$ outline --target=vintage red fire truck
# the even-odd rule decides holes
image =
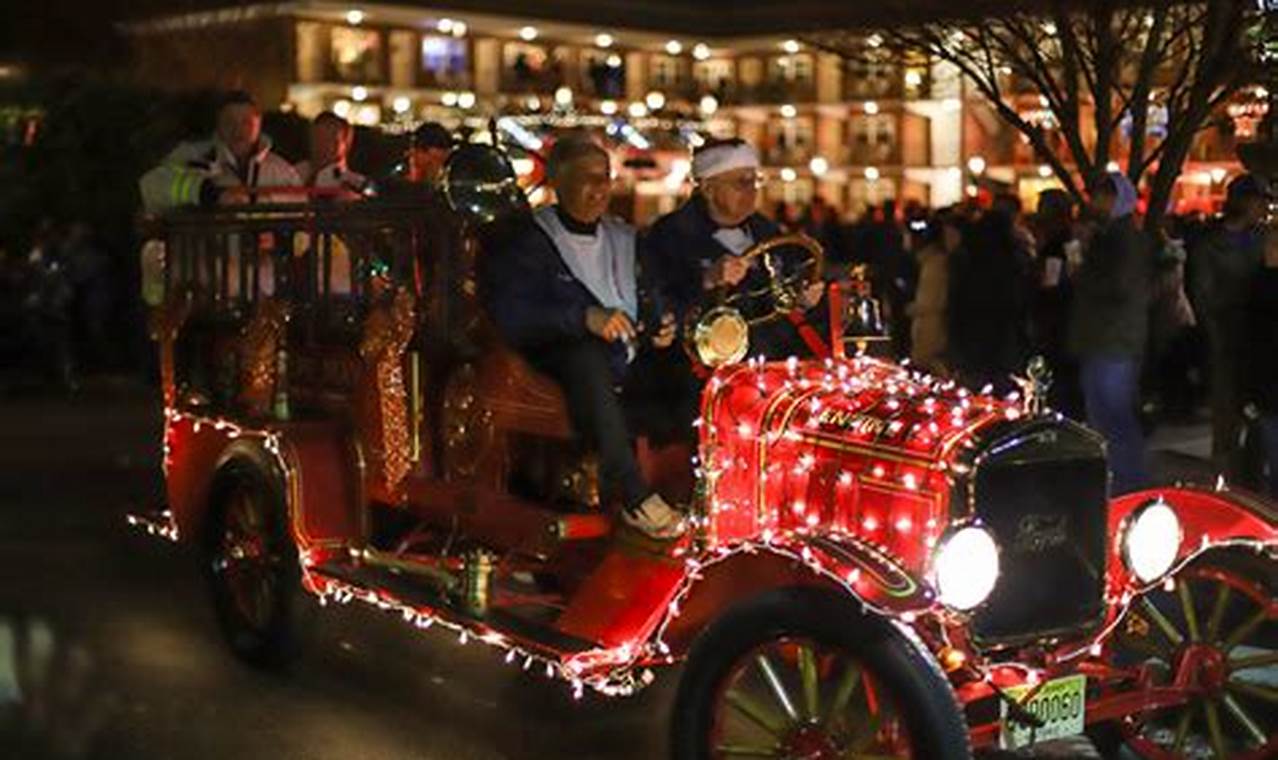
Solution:
[[[746,320],[728,303],[713,304],[689,330],[689,348],[709,367],[693,446],[636,444],[649,478],[690,510],[692,530],[676,542],[656,542],[624,529],[598,497],[591,456],[573,437],[558,389],[496,340],[475,294],[476,224],[519,194],[499,152],[474,146],[458,150],[444,198],[178,212],[153,223],[143,255],[144,285],[163,374],[168,509],[133,520],[198,552],[230,647],[252,664],[279,665],[295,653],[310,603],[364,602],[401,617],[408,626],[444,628],[522,669],[562,680],[578,694],[630,695],[670,664],[683,663],[670,729],[673,757],[914,758],[945,760],[1087,732],[1106,750],[1125,746],[1139,757],[1256,760],[1278,756],[1278,516],[1272,503],[1222,485],[1161,487],[1111,499],[1104,442],[1090,430],[1040,407],[1035,392],[998,399],[857,351],[873,305],[856,282],[831,283],[832,325],[825,357],[774,362],[741,359]],[[796,238],[793,255],[819,258],[819,248]],[[794,283],[777,282],[777,315]]]

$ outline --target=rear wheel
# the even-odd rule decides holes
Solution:
[[[967,731],[952,691],[934,662],[885,622],[867,617],[823,591],[790,589],[772,593],[730,612],[700,638],[689,656],[676,701],[671,730],[673,756],[681,760],[751,757],[833,760],[907,758],[934,760],[966,760],[970,755]]]
[[[204,564],[220,626],[233,652],[251,664],[269,667],[285,666],[299,655],[303,626],[300,617],[307,608],[302,598],[299,555],[289,532],[283,495],[272,481],[251,466],[233,465],[219,477],[213,492],[210,528],[205,539]]]
[[[1107,756],[1118,757],[1122,747],[1147,760],[1209,759],[1214,760],[1255,760],[1278,757],[1278,602],[1275,598],[1275,565],[1258,556],[1219,552],[1207,555],[1177,575],[1174,584],[1154,590],[1138,601],[1118,632],[1109,651],[1113,664],[1130,670],[1139,686],[1184,688],[1188,697],[1181,705],[1147,713],[1135,713],[1121,722],[1096,728],[1095,735]]]

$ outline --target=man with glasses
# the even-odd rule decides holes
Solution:
[[[547,175],[558,202],[512,223],[510,227],[494,234],[481,261],[484,304],[503,338],[537,369],[553,378],[562,387],[574,430],[599,452],[602,491],[620,496],[623,522],[657,540],[681,536],[686,526],[681,516],[645,481],[636,460],[618,387],[622,385],[638,352],[669,347],[674,338],[673,318],[666,318],[645,333],[641,332],[635,265],[635,235],[632,227],[606,214],[611,195],[612,179],[609,156],[600,146],[582,137],[566,137],[555,143],[547,162]]]
[[[656,221],[641,243],[641,265],[681,324],[689,310],[701,302],[710,291],[720,288],[750,291],[765,290],[769,278],[761,261],[741,259],[741,254],[753,246],[781,233],[777,226],[757,211],[761,181],[759,158],[755,150],[742,139],[710,140],[693,153],[692,176],[697,189],[684,205]],[[809,353],[794,323],[780,320],[751,329],[749,354],[776,358]],[[813,308],[821,301],[823,288],[815,284],[803,293],[803,305],[817,323],[821,320]]]

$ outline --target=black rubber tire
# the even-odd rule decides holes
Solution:
[[[676,696],[671,725],[671,756],[676,760],[708,760],[710,753],[706,741],[713,724],[713,704],[721,681],[727,677],[734,663],[751,649],[779,636],[798,636],[852,651],[863,666],[876,676],[876,682],[889,691],[906,725],[914,757],[932,760],[971,760],[969,733],[953,691],[935,660],[885,621],[857,609],[853,603],[824,590],[809,588],[788,588],[770,592],[731,609],[698,638],[691,651]]]
[[[301,570],[297,548],[290,534],[284,496],[278,479],[265,474],[253,464],[236,462],[227,466],[219,473],[211,490],[209,519],[202,546],[201,561],[221,630],[232,652],[248,664],[267,669],[281,669],[295,662],[303,652],[314,606],[306,597],[301,585]],[[277,559],[272,566],[274,581],[269,594],[268,617],[263,625],[254,624],[237,609],[224,573],[218,570],[219,542],[226,528],[227,507],[240,491],[259,501],[266,524],[268,549]]]

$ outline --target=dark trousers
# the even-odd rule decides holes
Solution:
[[[1269,494],[1278,500],[1278,414],[1268,414],[1261,417],[1258,424],[1262,436],[1266,454],[1265,459],[1268,470],[1268,482]]]
[[[1147,484],[1143,435],[1137,414],[1140,368],[1136,358],[1110,357],[1089,357],[1082,360],[1080,377],[1085,402],[1088,424],[1102,434],[1107,441],[1109,465],[1114,477],[1113,484],[1115,494],[1141,489]]]
[[[526,352],[525,357],[538,370],[552,377],[562,387],[574,431],[599,455],[601,490],[608,495],[619,494],[624,508],[633,510],[652,492],[644,480],[632,448],[621,399],[615,385],[606,345],[596,338],[586,338]]]

